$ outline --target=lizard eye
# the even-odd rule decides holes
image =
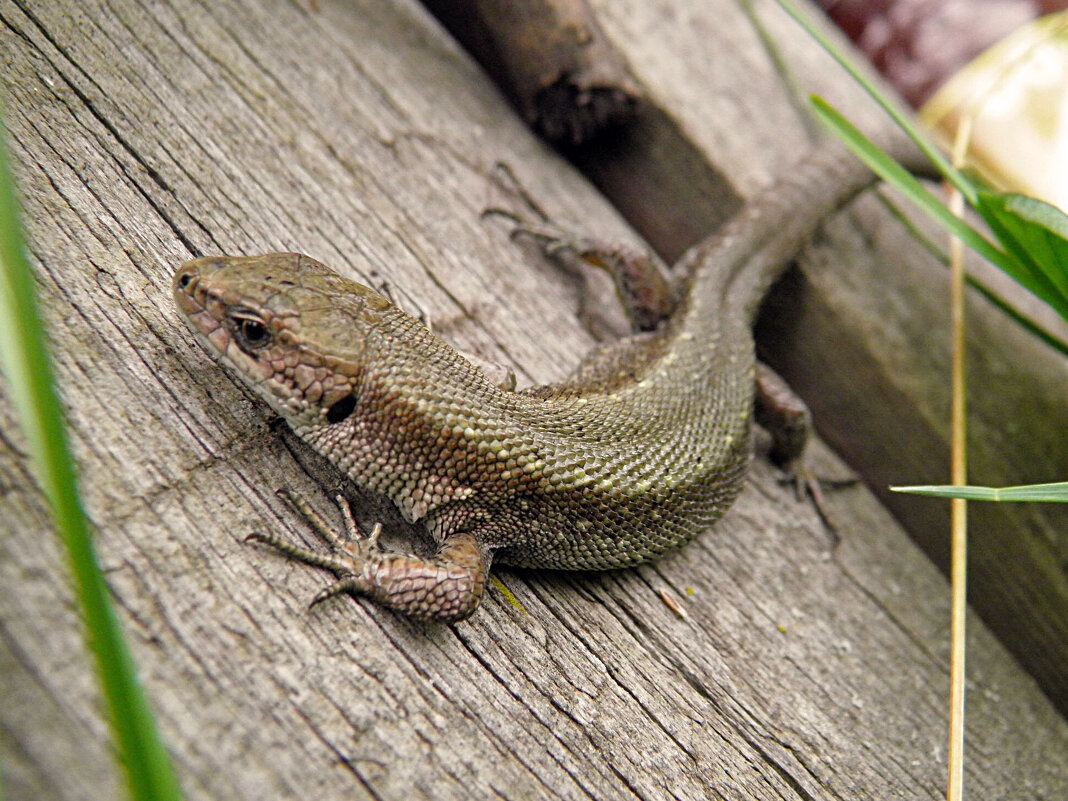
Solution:
[[[267,327],[261,320],[249,317],[237,317],[236,321],[235,338],[239,346],[244,350],[249,351],[264,348],[270,341],[271,337]]]

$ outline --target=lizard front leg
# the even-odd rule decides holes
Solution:
[[[511,238],[528,237],[539,243],[544,253],[570,274],[576,273],[576,261],[603,270],[612,279],[617,295],[633,332],[652,332],[674,313],[680,299],[682,288],[666,274],[666,266],[652,252],[579,236],[546,220],[531,223],[520,216],[499,208],[485,210],[484,215],[495,215],[505,217],[515,225],[511,232]],[[580,310],[580,316],[589,327],[588,314]],[[583,310],[587,302],[584,297],[582,303]]]
[[[338,495],[337,502],[344,518],[347,537],[340,536],[299,496],[281,489],[278,493],[309,523],[310,527],[332,547],[334,554],[323,554],[293,545],[271,534],[253,533],[246,540],[268,545],[289,558],[334,572],[339,580],[316,595],[311,602],[312,606],[337,595],[365,596],[414,619],[445,623],[459,621],[470,616],[479,603],[489,571],[490,555],[471,533],[456,533],[446,538],[434,556],[428,559],[385,551],[377,544],[381,527],[378,523],[367,537],[362,535],[357,528],[347,501]]]

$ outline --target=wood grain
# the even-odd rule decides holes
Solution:
[[[328,2],[316,10],[285,2],[2,2],[0,6],[3,96],[32,258],[97,547],[136,660],[188,798],[672,798],[753,799],[938,798],[944,781],[947,589],[940,575],[863,489],[846,490],[833,499],[843,527],[837,550],[809,507],[795,502],[760,459],[742,499],[721,525],[691,546],[649,567],[596,576],[497,571],[522,608],[494,589],[472,620],[452,627],[424,627],[347,598],[305,610],[324,577],[241,543],[248,532],[265,528],[313,542],[272,491],[291,486],[332,516],[329,498],[312,476],[331,476],[196,346],[169,299],[170,274],[194,255],[300,249],[360,281],[388,284],[395,298],[458,346],[514,367],[525,382],[560,378],[592,342],[575,318],[575,286],[478,214],[503,198],[493,167],[503,161],[558,222],[637,241],[590,185],[526,131],[497,92],[419,6],[410,3]],[[6,395],[0,395],[0,585],[0,749],[6,798],[100,799],[119,796],[107,732],[60,557]],[[985,628],[973,620],[967,787],[974,798],[1054,798],[1065,794],[1068,771],[1068,725]],[[708,24],[735,25],[731,3],[686,10]],[[743,18],[734,34],[750,63],[764,63]],[[658,597],[664,588],[682,601],[690,616],[681,621]],[[845,469],[821,450],[823,469]]]

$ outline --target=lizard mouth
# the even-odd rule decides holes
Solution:
[[[183,264],[175,274],[172,283],[173,296],[176,304],[193,332],[213,357],[217,359],[226,354],[232,342],[232,338],[223,323],[225,315],[224,304],[204,285],[202,268],[208,266],[214,259],[200,259]]]
[[[172,289],[175,302],[198,341],[214,359],[228,364],[239,371],[247,381],[256,385],[268,379],[273,371],[248,351],[234,334],[232,322],[234,304],[228,302],[223,291],[211,286],[210,277],[213,271],[225,267],[229,260],[225,257],[200,259],[183,264],[175,273],[172,283]]]
[[[225,256],[201,258],[189,261],[181,265],[174,275],[172,281],[172,292],[178,306],[185,314],[193,314],[205,310],[213,300],[225,302],[223,289],[218,286],[218,279],[213,283],[212,279],[221,275],[234,260]]]

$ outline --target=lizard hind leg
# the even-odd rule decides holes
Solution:
[[[804,463],[804,451],[812,426],[811,414],[806,404],[783,379],[768,366],[758,361],[756,365],[756,389],[755,420],[773,437],[769,456],[786,474],[785,481],[793,485],[798,498],[808,495],[825,525],[833,532],[837,526],[828,512],[821,484],[846,485],[855,483],[856,479],[826,481],[815,475]]]
[[[345,523],[346,536],[339,535],[300,497],[286,490],[279,490],[279,494],[334,551],[329,555],[296,546],[272,534],[252,533],[246,540],[267,545],[290,559],[331,571],[338,577],[338,581],[318,593],[311,602],[312,606],[339,595],[366,596],[383,605],[414,619],[445,623],[459,621],[471,615],[480,601],[488,575],[490,556],[473,535],[466,533],[453,534],[446,539],[433,557],[425,559],[415,555],[394,553],[384,550],[377,541],[382,525],[376,524],[368,536],[359,533],[347,501],[339,495],[337,501]]]

